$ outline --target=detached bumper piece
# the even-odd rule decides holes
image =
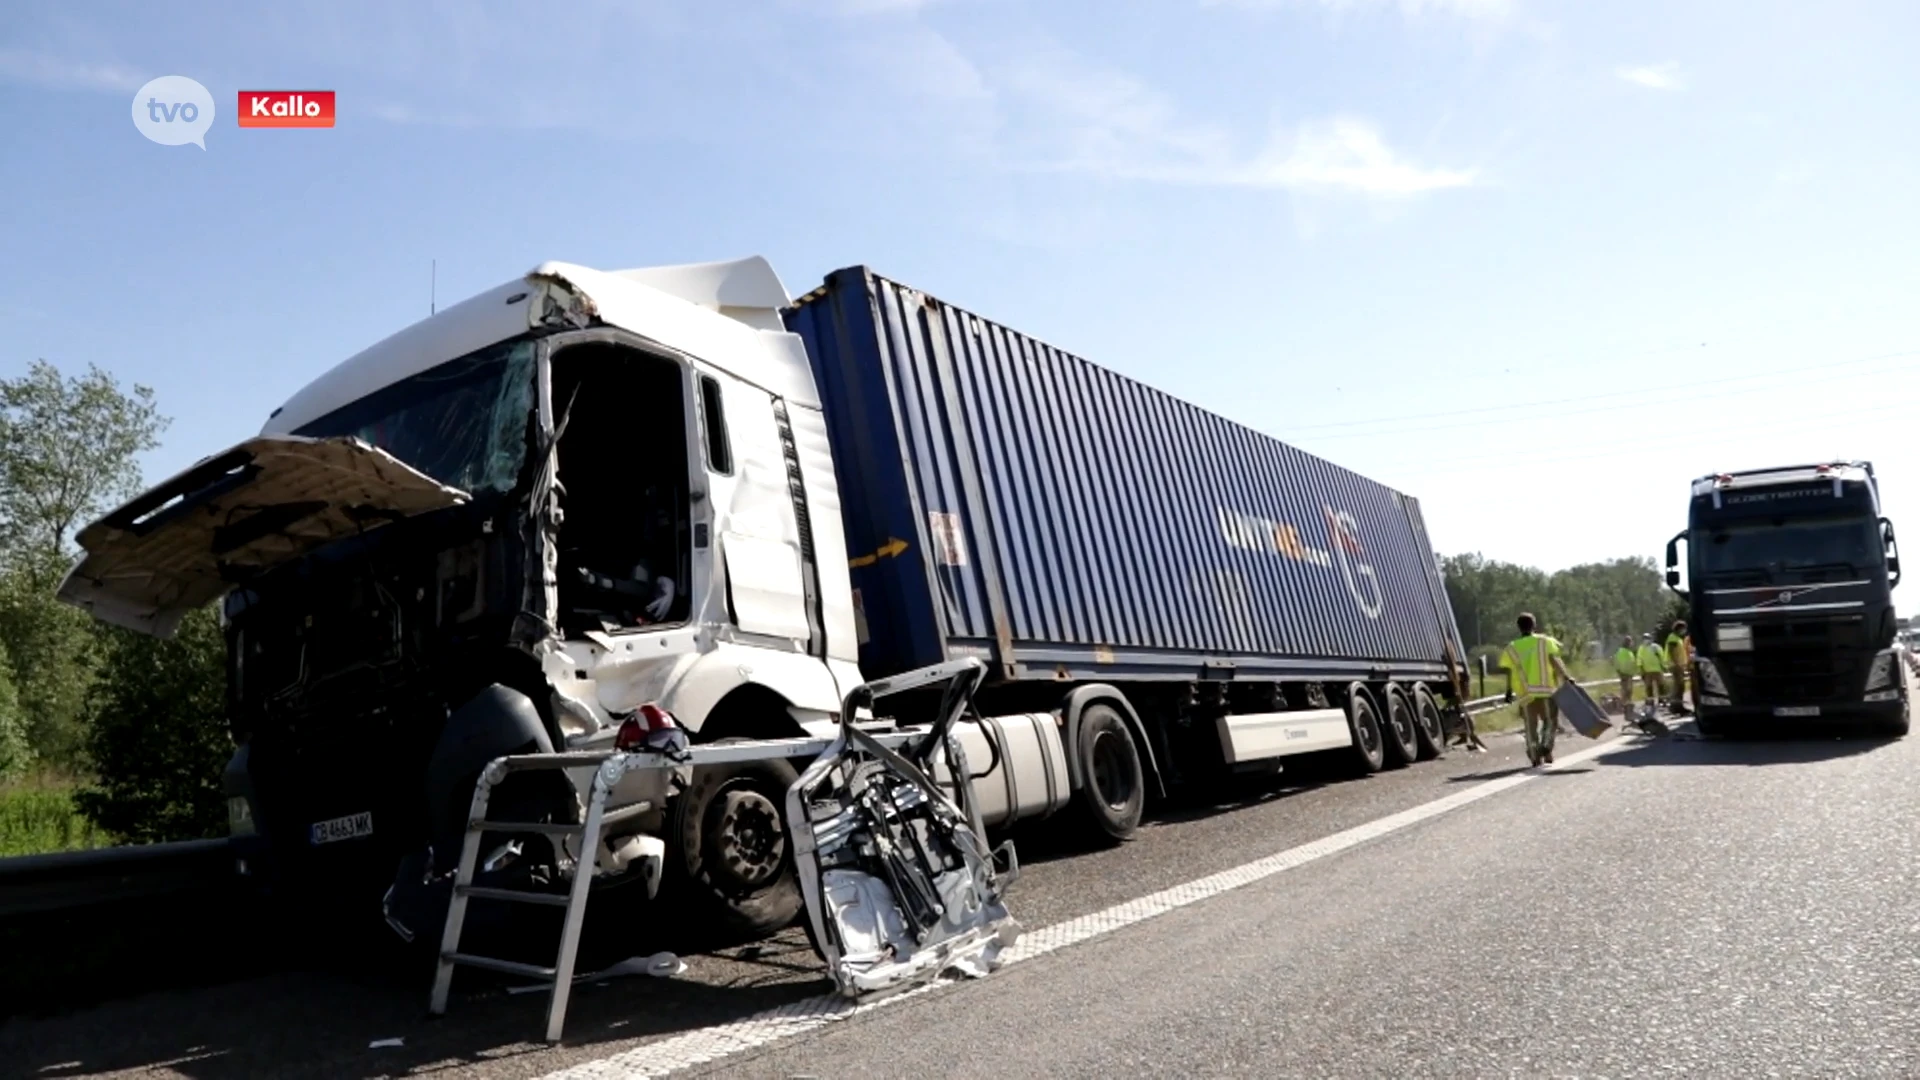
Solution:
[[[842,715],[852,716],[861,699],[947,682],[946,700],[932,729],[897,752],[850,724],[789,790],[787,815],[808,918],[832,979],[841,994],[853,998],[889,994],[932,982],[952,972],[978,978],[994,970],[1021,930],[1003,903],[1003,892],[1018,874],[1010,844],[997,853],[987,850],[963,750],[950,734],[986,669],[975,660],[929,668],[855,690]],[[934,759],[945,753],[955,780],[952,798],[931,778]]]

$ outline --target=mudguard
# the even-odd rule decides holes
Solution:
[[[524,694],[498,683],[486,688],[451,714],[428,762],[427,791],[436,851],[445,851],[447,858],[457,857],[459,838],[463,836],[477,776],[492,759],[521,752],[553,753],[554,747],[534,702]]]
[[[1081,714],[1088,705],[1098,702],[1112,706],[1129,728],[1141,757],[1141,762],[1149,790],[1158,797],[1164,798],[1166,793],[1154,749],[1138,716],[1130,703],[1118,689],[1104,684],[1089,684],[1075,689],[1062,702],[1059,710],[1065,721],[1062,734],[1072,791],[1080,791],[1084,783],[1079,755],[1073,751],[1077,745]]]
[[[431,847],[405,856],[381,906],[389,926],[406,941],[437,941],[451,894],[451,873],[458,860],[478,776],[493,759],[517,753],[553,753],[553,743],[534,702],[524,694],[496,682],[451,713],[429,760],[426,776]],[[507,803],[513,796],[497,788],[494,807]],[[524,778],[565,784],[557,775]],[[497,911],[479,912],[483,922],[500,917]]]

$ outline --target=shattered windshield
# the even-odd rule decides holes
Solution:
[[[1714,529],[1709,534],[1704,549],[1705,568],[1711,575],[1761,570],[1773,576],[1815,569],[1845,569],[1864,572],[1882,557],[1872,522],[1861,519],[1793,520],[1777,518],[1766,521]]]
[[[444,484],[470,492],[511,490],[525,461],[528,420],[534,406],[534,343],[522,341],[499,344],[438,366],[387,387],[339,409],[295,431],[307,437],[353,436],[379,448]]]

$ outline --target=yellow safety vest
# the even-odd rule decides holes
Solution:
[[[1549,658],[1561,655],[1560,643],[1548,636],[1537,634],[1519,638],[1510,643],[1501,656],[1501,667],[1510,673],[1509,685],[1518,682],[1517,694],[1523,701],[1550,696],[1554,690],[1554,676]]]
[[[1638,658],[1634,649],[1623,647],[1616,652],[1615,659],[1616,669],[1619,674],[1630,676],[1638,674]]]
[[[1660,648],[1649,641],[1640,650],[1639,657],[1642,674],[1663,673],[1666,668],[1665,657]]]
[[[1667,657],[1673,670],[1678,670],[1685,667],[1689,659],[1688,639],[1678,634],[1670,634],[1665,640]]]

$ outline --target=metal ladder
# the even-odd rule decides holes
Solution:
[[[656,752],[615,750],[508,756],[491,761],[476,783],[441,943],[429,1011],[435,1015],[445,1015],[455,967],[466,966],[521,976],[551,985],[545,1033],[547,1042],[560,1041],[574,976],[576,958],[601,835],[607,827],[647,812],[652,805],[643,801],[608,812],[604,806],[611,792],[629,771],[780,758],[816,757],[835,740],[803,737],[735,742],[692,747],[684,757],[672,758]],[[460,952],[459,947],[468,902],[475,899],[566,908],[555,961],[548,967]],[[567,895],[473,885],[483,832],[580,837],[580,852]],[[518,823],[486,820],[486,811],[493,788],[514,772],[574,769],[594,767],[584,820],[579,824]],[[926,735],[927,727],[919,726],[873,734],[875,739],[892,748]]]
[[[545,1038],[552,1043],[560,1039],[572,984],[580,935],[602,829],[647,811],[652,806],[644,801],[609,812],[604,808],[609,793],[631,767],[656,764],[635,759],[663,759],[659,754],[597,753],[567,753],[502,757],[490,763],[476,784],[444,929],[429,1010],[435,1015],[445,1014],[454,968],[461,965],[522,976],[551,983]],[[468,904],[472,899],[564,907],[565,914],[555,962],[550,968],[458,951]],[[482,834],[488,832],[580,838],[579,855],[567,895],[473,885]],[[517,823],[486,820],[486,811],[493,788],[512,773],[528,771],[595,767],[582,824]]]

